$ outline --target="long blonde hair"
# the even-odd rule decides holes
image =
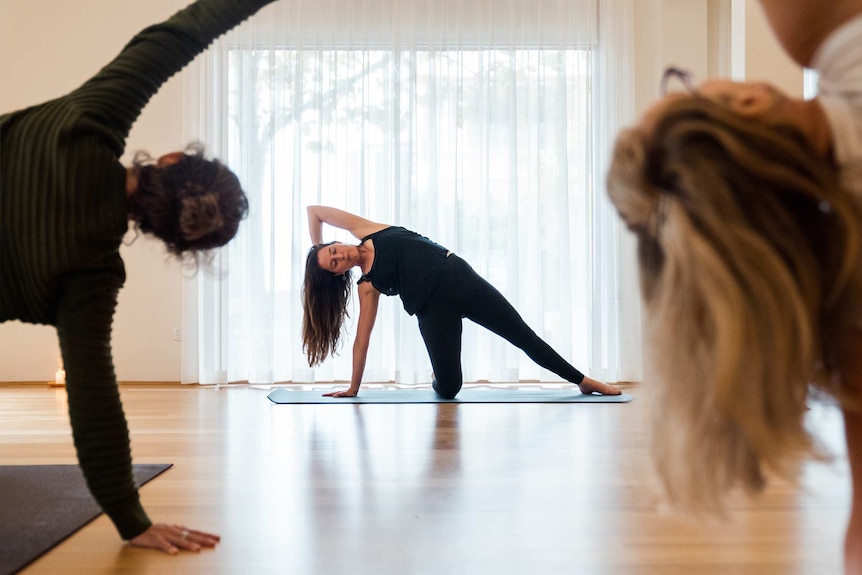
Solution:
[[[617,139],[607,183],[610,197],[622,218],[637,235],[641,287],[646,309],[646,337],[654,371],[645,378],[660,384],[653,424],[653,456],[670,502],[691,510],[721,511],[726,494],[737,486],[754,493],[764,488],[767,470],[792,479],[803,456],[824,456],[805,428],[803,419],[810,382],[841,396],[834,384],[835,346],[845,325],[840,313],[845,296],[857,285],[859,206],[840,185],[832,165],[818,156],[799,133],[786,126],[770,126],[741,118],[718,103],[694,95],[668,105],[651,134],[631,129]]]

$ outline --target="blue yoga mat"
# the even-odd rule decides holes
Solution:
[[[393,390],[361,389],[357,397],[323,397],[324,390],[294,390],[279,387],[270,392],[267,397],[275,404],[352,404],[363,403],[373,404],[422,403],[625,403],[632,400],[633,396],[625,393],[616,396],[588,395],[580,393],[577,389],[565,390],[484,389],[462,389],[455,399],[450,400],[442,398],[430,389],[400,389]]]

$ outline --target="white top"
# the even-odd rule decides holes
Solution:
[[[862,14],[838,27],[818,48],[810,66],[819,73],[817,102],[821,105],[831,129],[834,158],[840,173],[840,179],[845,189],[858,198],[862,198]],[[862,297],[851,297],[843,303],[848,317],[862,318]],[[862,327],[862,319],[855,321],[856,327]],[[862,269],[858,269],[856,274],[862,274]]]
[[[832,134],[834,157],[841,171],[858,172],[862,162],[862,14],[840,26],[823,42],[814,55],[811,67],[819,73],[818,92],[817,98],[829,122]],[[853,182],[856,178],[849,174],[845,174]],[[854,190],[862,190],[854,185]]]

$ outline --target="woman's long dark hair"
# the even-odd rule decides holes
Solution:
[[[345,318],[349,316],[347,309],[352,287],[351,274],[349,270],[343,274],[337,275],[320,267],[318,261],[318,250],[335,242],[313,246],[309,251],[306,262],[305,276],[302,293],[303,315],[302,335],[303,339],[303,350],[307,355],[311,367],[323,362],[330,354],[336,354]]]
[[[235,236],[240,222],[248,214],[248,202],[237,176],[229,169],[217,160],[207,159],[202,144],[194,143],[186,148],[182,157],[177,163],[167,166],[156,166],[148,154],[139,151],[133,162],[138,182],[137,189],[129,199],[129,213],[137,229],[156,236],[164,241],[170,253],[180,257],[188,255],[196,260],[199,252],[223,246]]]

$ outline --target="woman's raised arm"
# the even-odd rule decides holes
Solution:
[[[310,237],[314,246],[323,243],[322,234],[322,227],[324,223],[340,229],[346,230],[359,240],[366,236],[389,226],[385,224],[376,223],[351,213],[339,209],[326,206],[314,205],[307,208]]]

